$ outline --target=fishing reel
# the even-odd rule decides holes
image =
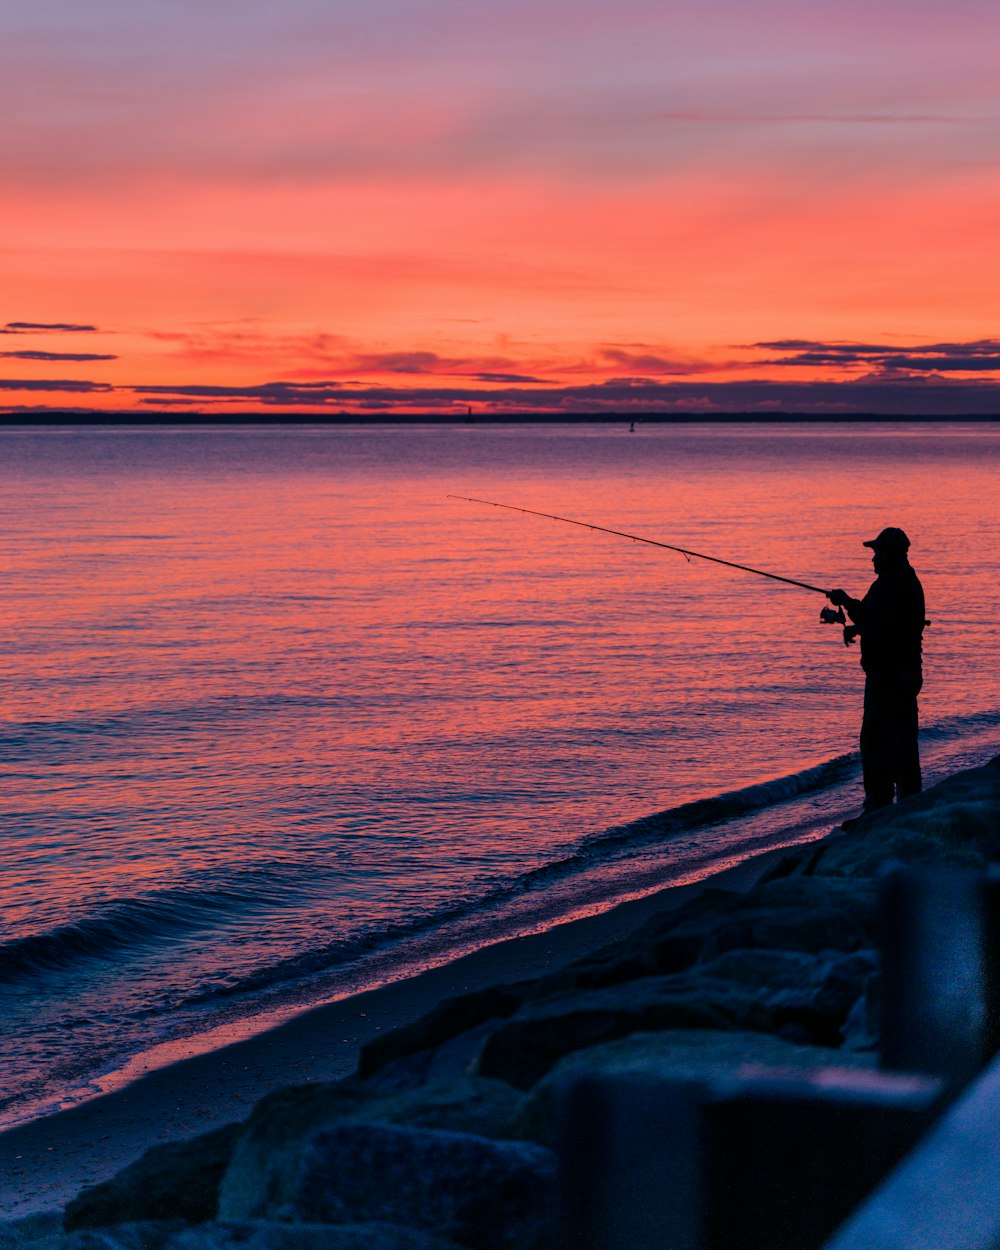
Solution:
[[[839,625],[843,626],[843,640],[845,646],[850,647],[856,640],[860,632],[859,627],[849,623],[841,605],[836,608],[827,606],[821,609],[819,618],[821,623]]]

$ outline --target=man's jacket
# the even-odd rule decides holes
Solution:
[[[922,633],[925,623],[925,602],[922,586],[912,566],[906,560],[890,569],[881,571],[862,601],[850,599],[845,605],[851,620],[858,626],[861,640],[861,664],[866,674],[878,680],[884,680],[907,690],[915,685],[914,693],[920,688],[922,659]]]

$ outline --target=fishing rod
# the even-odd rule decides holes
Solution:
[[[689,559],[698,558],[811,591],[827,597],[829,592],[824,589],[793,579],[648,538],[569,518],[473,497],[447,495],[448,498],[487,505],[554,520],[629,539],[680,553]],[[837,616],[831,609],[824,609],[820,616],[823,621],[842,623],[845,619],[841,610]]]

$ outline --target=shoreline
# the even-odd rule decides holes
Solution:
[[[444,999],[476,989],[539,975],[628,935],[650,915],[675,907],[709,887],[748,890],[790,847],[768,849],[730,868],[688,884],[669,886],[599,913],[559,923],[543,931],[499,941],[411,977],[303,1011],[283,1023],[239,1041],[158,1068],[123,1087],[0,1133],[0,1219],[14,1219],[60,1207],[87,1185],[107,1179],[152,1146],[190,1137],[245,1117],[260,1098],[281,1085],[342,1078],[353,1071],[362,1045],[415,1019]]]
[[[372,419],[359,412],[289,412],[280,416],[267,412],[221,413],[157,411],[57,410],[39,413],[0,411],[5,424],[10,427],[81,426],[287,426],[296,424],[361,427],[432,425],[465,426],[567,424],[619,425],[628,422],[669,425],[716,424],[857,424],[862,423],[917,424],[1000,423],[1000,412],[969,413],[841,412],[837,413],[805,412],[789,409],[739,411],[685,412],[673,410],[622,411],[536,412],[481,411],[471,412],[380,413]]]
[[[218,1051],[272,1031],[305,1014],[413,979],[489,948],[527,937],[536,937],[579,920],[596,919],[629,903],[639,903],[681,888],[705,886],[754,859],[778,850],[790,851],[827,836],[854,807],[838,803],[808,818],[785,819],[765,834],[737,844],[724,856],[717,852],[691,858],[678,865],[639,866],[631,860],[626,883],[617,881],[610,889],[604,880],[554,905],[494,915],[487,912],[457,934],[439,927],[414,935],[403,945],[372,951],[329,971],[322,989],[313,987],[307,996],[277,997],[268,1007],[218,1020],[202,1029],[149,1044],[105,1070],[65,1085],[61,1092],[24,1100],[20,1107],[0,1114],[0,1136],[127,1088],[148,1075],[189,1059]],[[755,820],[762,812],[753,809],[720,819],[720,828]],[[679,808],[669,809],[666,816],[702,805],[700,799]],[[659,813],[633,822],[640,826],[657,820],[664,814]],[[776,804],[780,809],[802,797],[794,795]]]

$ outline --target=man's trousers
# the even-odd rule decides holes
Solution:
[[[865,796],[865,811],[891,804],[895,795],[899,800],[918,793],[922,787],[918,742],[918,720],[917,697],[920,682],[886,679],[868,674],[866,678],[863,719],[860,740]]]

